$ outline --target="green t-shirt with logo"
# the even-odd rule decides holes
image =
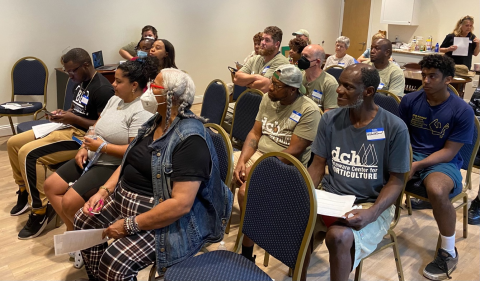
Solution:
[[[380,78],[380,84],[377,90],[386,90],[400,97],[404,96],[405,80],[404,74],[402,69],[394,63],[390,61],[387,67],[383,69],[379,70],[377,68]],[[375,67],[372,61],[369,64]]]
[[[267,94],[265,94],[259,107],[258,113],[256,117],[256,121],[262,122],[262,133],[258,145],[258,150],[263,153],[282,151],[290,146],[292,134],[312,142],[315,138],[320,118],[320,112],[317,105],[305,96],[301,95],[290,105],[281,105],[279,101],[275,102],[271,101]],[[310,145],[302,154],[299,160],[306,166],[310,156]]]
[[[276,56],[266,63],[264,57],[260,55],[252,56],[248,61],[240,70],[241,72],[249,74],[259,74],[267,78],[271,78],[274,72],[280,65],[289,64],[288,58],[286,58],[279,52]]]
[[[303,79],[302,83],[306,89],[306,95],[313,100],[316,104],[322,108],[322,110],[329,109],[338,108],[337,101],[337,97],[338,95],[336,91],[338,87],[338,83],[334,77],[328,73],[323,70],[318,78],[310,82],[307,82],[306,73],[303,73]]]

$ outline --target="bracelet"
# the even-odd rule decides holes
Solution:
[[[133,235],[141,231],[138,226],[137,222],[136,221],[136,216],[128,216],[130,217],[126,217],[124,221],[124,228],[126,231],[128,235]]]
[[[103,189],[107,191],[109,197],[111,194],[111,192],[107,187],[103,186],[102,186],[98,189]]]
[[[107,142],[104,147],[104,152],[102,153],[109,154],[107,152],[107,148],[108,144]]]

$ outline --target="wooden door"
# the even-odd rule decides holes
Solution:
[[[342,31],[342,35],[348,37],[350,40],[350,46],[346,53],[357,59],[363,53],[368,46],[367,45],[369,22],[371,0],[344,0],[344,9]]]

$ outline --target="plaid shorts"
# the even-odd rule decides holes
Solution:
[[[90,280],[135,280],[139,271],[153,263],[155,259],[155,234],[153,229],[149,231],[142,231],[137,234],[118,239],[109,245],[106,243],[81,251],[85,264],[86,269]],[[74,221],[75,230],[106,228],[115,222],[126,217],[140,214],[148,211],[153,208],[154,198],[140,195],[127,191],[121,187],[121,182],[113,194],[106,199],[104,206],[100,214],[92,216],[85,215],[81,209],[76,213]]]

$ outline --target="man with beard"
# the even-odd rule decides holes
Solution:
[[[271,83],[270,79],[277,68],[281,65],[289,63],[288,59],[283,56],[279,50],[281,45],[282,36],[283,34],[281,29],[275,26],[270,26],[265,29],[263,33],[259,52],[260,54],[252,57],[239,71],[237,71],[234,79],[234,83],[240,86],[245,86],[260,90],[265,93],[267,92]]]
[[[243,206],[243,201],[245,194],[246,180],[251,166],[264,153],[281,151],[288,153],[297,158],[306,166],[310,158],[310,146],[316,134],[316,130],[321,117],[317,106],[310,98],[303,96],[302,76],[301,71],[295,66],[288,63],[277,68],[273,75],[268,94],[264,95],[253,127],[247,137],[241,152],[234,152],[235,165],[234,172],[235,181],[240,185],[238,193],[239,206]],[[254,242],[245,235],[242,245],[242,255],[253,261],[256,257],[252,257]]]
[[[404,96],[405,80],[403,72],[395,63],[389,60],[392,54],[392,44],[390,40],[384,38],[380,38],[373,41],[371,46],[371,50],[370,57],[371,61],[369,64],[374,66],[377,70],[380,76],[380,83],[377,90],[386,90],[400,97]]]
[[[306,95],[309,97],[325,112],[331,109],[338,107],[337,102],[337,94],[336,90],[338,87],[338,82],[332,75],[322,70],[322,65],[325,60],[325,52],[322,46],[316,44],[312,44],[304,48],[301,59],[298,62],[298,67],[303,70],[303,79],[302,83],[306,89]]]
[[[328,111],[322,116],[312,148],[314,159],[308,170],[315,187],[322,183],[325,191],[341,195],[355,195],[355,205],[361,205],[362,209],[353,209],[340,218],[326,217],[318,214],[314,235],[323,232],[329,253],[331,280],[348,280],[349,273],[358,265],[360,261],[374,251],[389,229],[395,210],[394,202],[402,191],[406,174],[410,168],[409,137],[407,128],[402,120],[374,103],[374,95],[381,79],[374,67],[363,64],[355,64],[346,68],[339,78],[338,97],[339,108]],[[306,271],[314,248],[312,239],[304,262],[303,280],[306,280]],[[327,166],[329,173],[324,173]]]

